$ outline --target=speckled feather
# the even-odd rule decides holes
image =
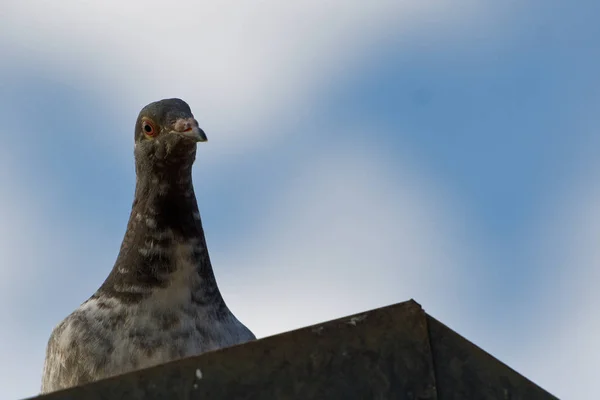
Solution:
[[[191,172],[196,153],[196,142],[171,131],[178,121],[189,120],[197,124],[187,104],[180,99],[169,99],[149,104],[139,113],[135,131],[136,190],[128,225],[116,262],[108,277],[95,294],[55,327],[49,339],[42,381],[42,393],[63,389],[134,370],[151,366],[252,340],[256,337],[231,313],[220,294],[212,269],[192,182]],[[143,118],[151,118],[158,130],[156,137],[148,137],[142,130]]]

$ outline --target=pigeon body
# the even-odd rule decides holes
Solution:
[[[220,293],[213,273],[193,187],[191,172],[196,153],[196,142],[207,140],[186,103],[178,99],[166,99],[147,105],[138,115],[135,131],[136,190],[127,229],[115,265],[106,280],[92,296],[54,328],[48,343],[42,381],[42,393],[63,389],[81,384],[252,340],[256,338],[228,309]]]

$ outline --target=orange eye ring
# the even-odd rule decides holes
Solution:
[[[142,126],[142,130],[146,136],[153,137],[157,134],[157,131],[152,121],[147,120],[143,120],[141,126]]]

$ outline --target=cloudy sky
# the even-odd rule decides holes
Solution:
[[[170,96],[186,99],[210,140],[199,146],[194,181],[217,279],[230,309],[260,337],[414,298],[426,311],[546,389],[563,399],[592,399],[598,377],[600,322],[600,187],[600,47],[599,2],[591,0],[569,1],[404,0],[386,1],[220,1],[3,1],[0,7],[0,261],[0,398],[15,399],[38,393],[46,341],[53,327],[97,289],[112,268],[127,222],[134,189],[133,128],[138,111],[149,102]]]

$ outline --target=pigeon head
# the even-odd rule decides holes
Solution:
[[[136,161],[140,164],[156,167],[179,164],[187,164],[195,158],[196,143],[208,141],[204,131],[200,128],[187,103],[180,99],[173,98],[157,101],[149,104],[140,111],[135,127],[135,153]]]

